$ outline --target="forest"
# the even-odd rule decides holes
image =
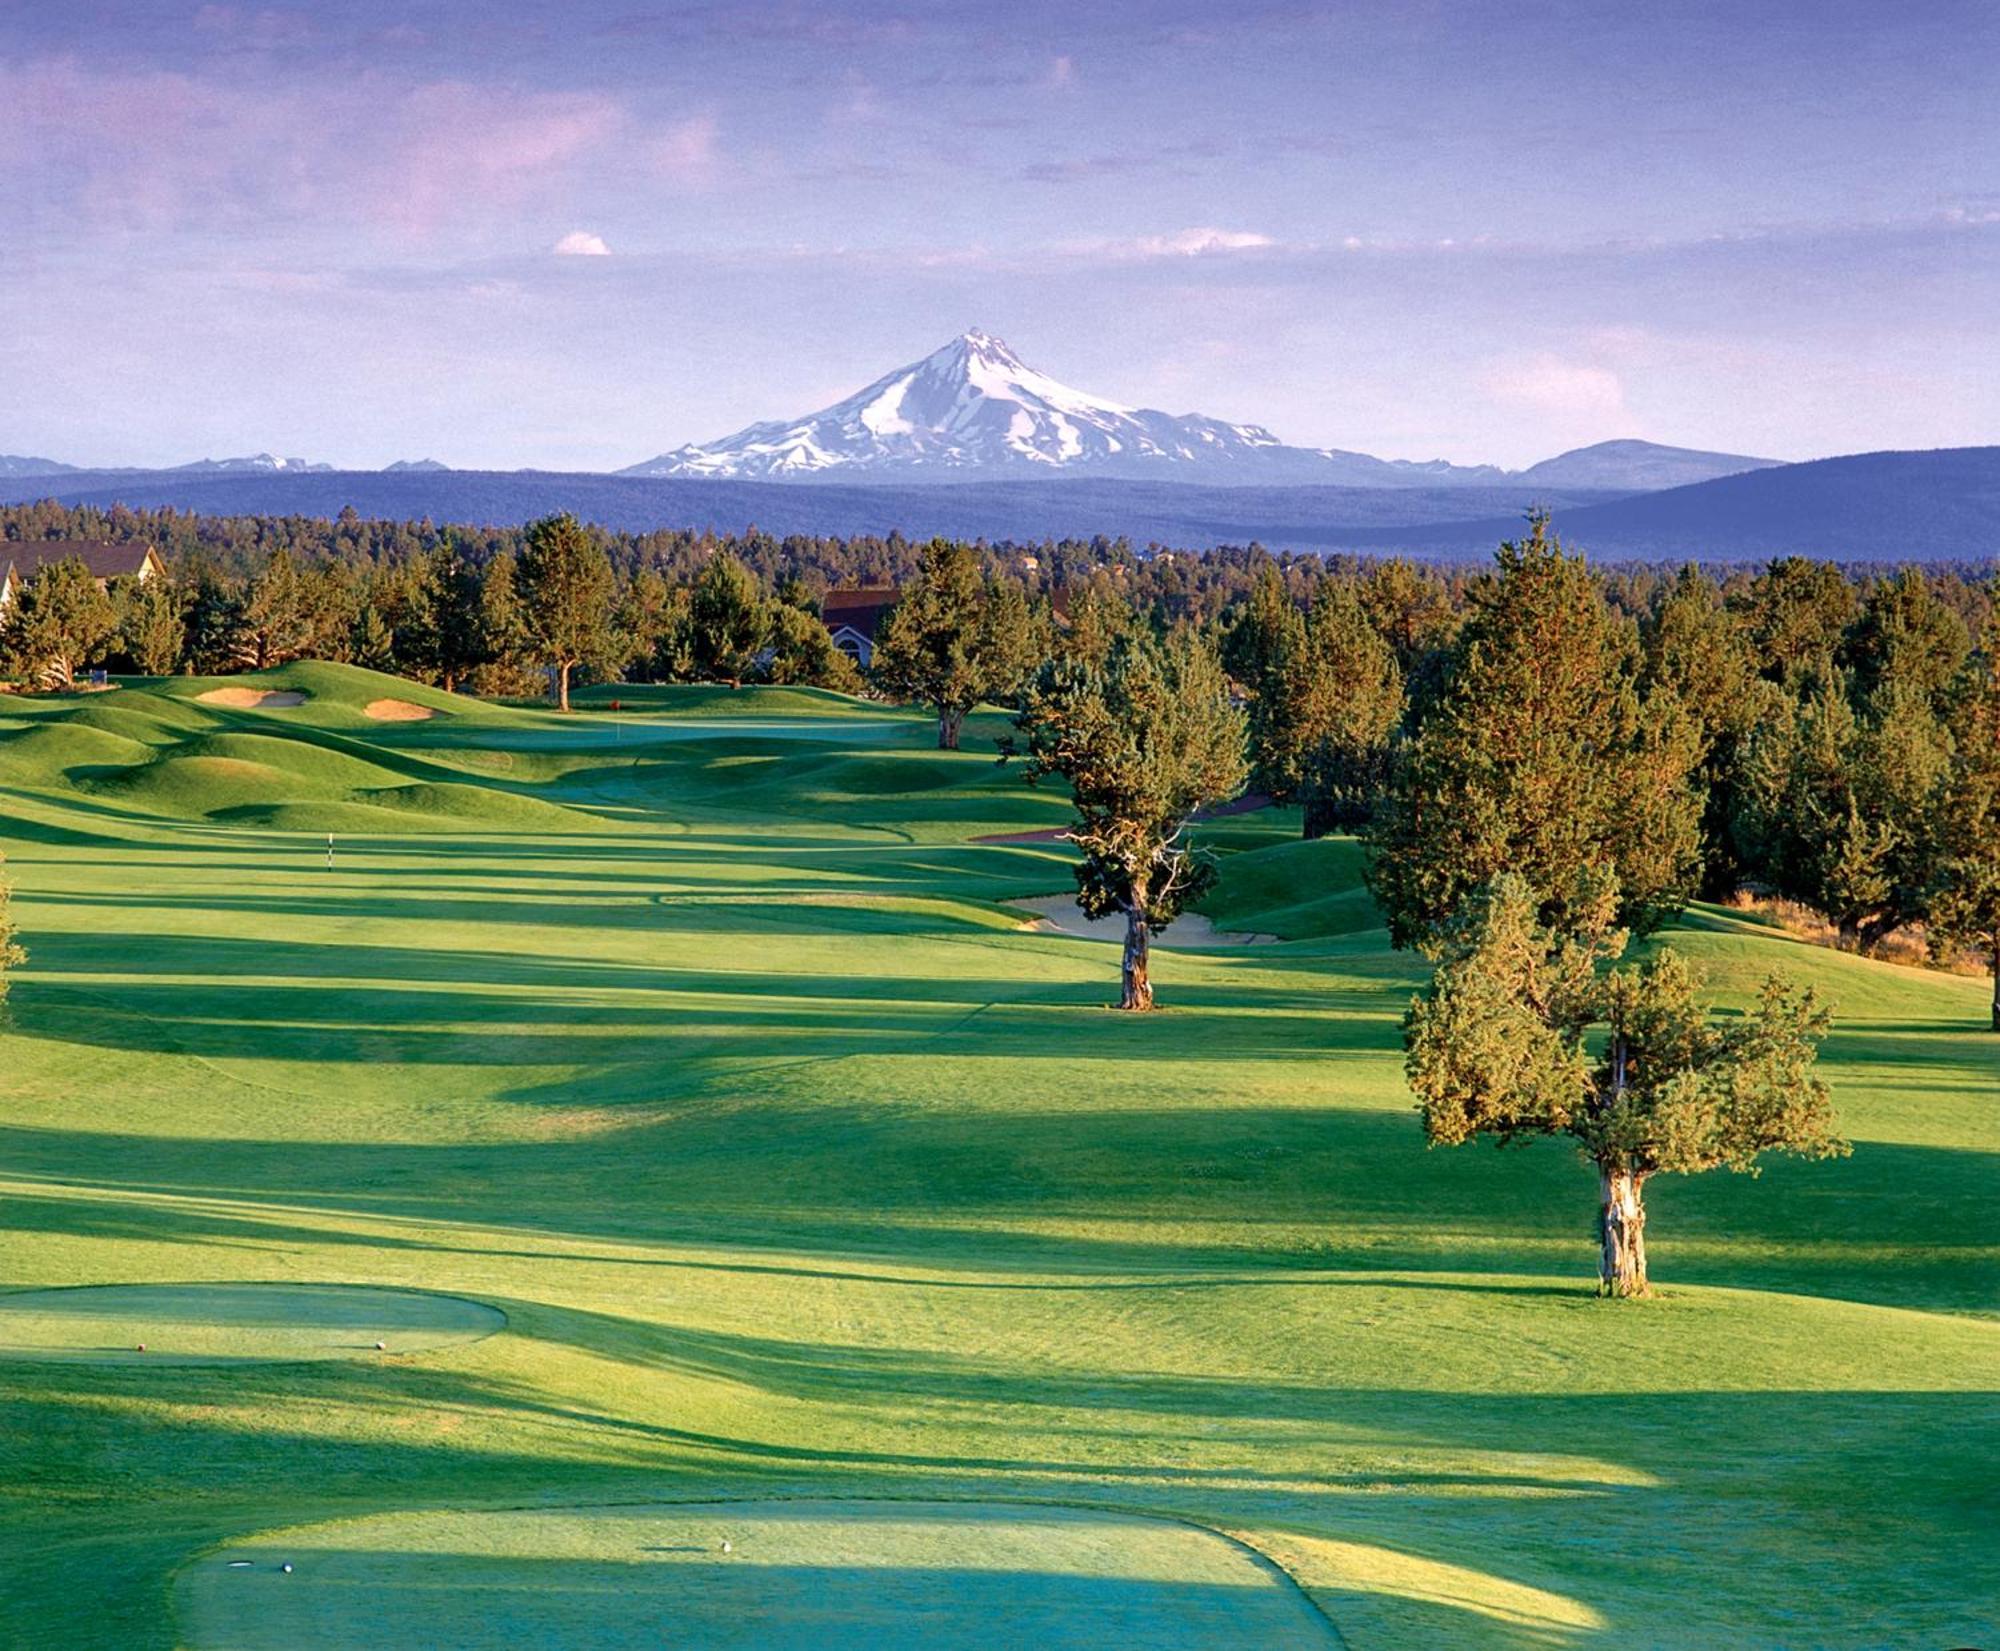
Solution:
[[[1561,883],[1597,866],[1615,872],[1620,921],[1642,932],[1695,896],[1763,900],[1848,949],[2000,970],[2000,585],[1972,569],[1854,568],[1792,556],[1756,568],[1593,568],[1537,517],[1487,571],[1228,550],[1193,555],[1100,540],[1013,545],[603,532],[560,516],[518,529],[469,530],[361,519],[211,518],[37,505],[0,511],[3,539],[143,539],[163,552],[169,577],[99,589],[78,563],[54,562],[28,583],[0,621],[0,652],[21,687],[70,687],[83,672],[225,675],[307,658],[353,663],[484,696],[568,698],[573,682],[805,683],[931,707],[945,748],[978,703],[1017,709],[1031,775],[1039,761],[1083,796],[1088,776],[1045,760],[1079,710],[1167,727],[1175,680],[1214,682],[1236,721],[1201,736],[1236,748],[1194,802],[1242,787],[1302,808],[1306,835],[1360,831],[1374,844],[1376,895],[1399,943],[1417,943],[1503,871],[1530,877],[1544,918],[1583,897]],[[817,617],[827,590],[856,583],[900,588],[864,675]],[[1157,928],[1197,889],[1200,865],[1173,859],[1182,809],[1161,816]],[[1152,695],[1107,711],[1137,659],[1153,674]]]

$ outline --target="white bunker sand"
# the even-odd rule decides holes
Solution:
[[[1122,914],[1090,919],[1077,905],[1073,893],[1012,900],[1008,904],[1036,913],[1036,928],[1080,938],[1124,942],[1126,921]],[[1277,937],[1269,934],[1220,931],[1205,916],[1190,912],[1177,916],[1165,931],[1152,937],[1156,948],[1203,948],[1276,943]]]
[[[431,720],[438,714],[434,709],[392,697],[372,700],[365,706],[364,713],[368,718],[378,721],[402,722]]]
[[[205,692],[197,697],[200,703],[233,709],[280,709],[297,707],[305,702],[307,696],[303,692],[288,690],[261,690],[245,687],[222,687]]]
[[[1340,1643],[1331,1626],[1283,1571],[1236,1542],[1197,1527],[1134,1515],[1022,1504],[827,1500],[392,1514],[264,1533],[201,1555],[180,1572],[175,1594],[177,1642],[193,1651],[280,1651],[303,1645],[342,1651],[561,1645],[567,1651],[670,1645],[678,1651],[851,1651],[970,1651],[1019,1646],[1039,1651],[1242,1651],[1319,1651]]]
[[[218,1364],[368,1358],[476,1341],[505,1328],[506,1316],[496,1308],[458,1297],[364,1286],[273,1283],[116,1284],[0,1294],[0,1360],[159,1364]]]

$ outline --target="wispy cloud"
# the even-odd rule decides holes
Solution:
[[[1172,235],[1143,237],[1124,244],[1136,255],[1146,257],[1193,257],[1267,249],[1277,244],[1272,236],[1255,232],[1226,230],[1210,227],[1195,227],[1182,230]]]
[[[610,255],[610,248],[601,236],[587,231],[575,230],[566,234],[554,243],[550,250],[554,254],[560,256],[575,256],[602,257]]]

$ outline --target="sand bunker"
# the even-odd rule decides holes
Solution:
[[[434,709],[403,700],[391,698],[384,698],[369,702],[364,709],[364,714],[372,720],[394,722],[406,722],[430,720],[438,714]]]
[[[226,687],[208,691],[198,696],[200,703],[234,709],[266,710],[296,707],[304,703],[307,696],[303,692],[284,690],[261,690],[245,687]]]
[[[1009,904],[1036,913],[1036,929],[1086,939],[1123,942],[1125,935],[1125,918],[1121,915],[1092,919],[1079,909],[1072,894],[1062,894],[1015,900]],[[1170,949],[1222,947],[1276,943],[1278,937],[1269,934],[1217,931],[1206,917],[1190,912],[1177,917],[1164,934],[1154,936],[1154,945]]]

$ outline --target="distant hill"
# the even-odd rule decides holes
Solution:
[[[2000,446],[1919,451],[1886,451],[1761,469],[1678,488],[1557,511],[1557,526],[1564,539],[1587,549],[1598,559],[1673,559],[1744,560],[1796,553],[1850,561],[1906,561],[2000,558]],[[1504,515],[1455,523],[1384,528],[1373,535],[1379,546],[1432,555],[1478,554],[1513,524]]]
[[[79,467],[44,458],[30,456],[0,454],[0,477],[43,475],[74,472]]]
[[[1978,559],[2000,554],[2000,447],[1870,454],[1762,469],[1638,497],[1512,481],[1503,485],[1419,488],[1235,487],[1082,479],[910,486],[738,482],[535,472],[306,472],[193,476],[169,473],[0,476],[0,499],[170,507],[212,514],[299,514],[331,518],[349,504],[365,515],[474,524],[518,523],[562,509],[620,531],[683,527],[845,535],[889,532],[1019,541],[1100,534],[1191,549],[1257,540],[1272,547],[1481,558],[1537,504],[1555,511],[1559,532],[1600,559],[1747,560],[1794,552],[1843,560]]]
[[[80,472],[57,477],[0,478],[0,501],[52,498],[68,503],[172,508],[219,515],[296,514],[333,518],[347,505],[368,516],[480,525],[519,523],[561,510],[624,532],[676,527],[839,535],[874,533],[1022,540],[1102,534],[1189,548],[1257,540],[1304,549],[1359,543],[1386,529],[1461,520],[1469,515],[1519,517],[1536,501],[1567,509],[1614,498],[1604,491],[1542,488],[1217,487],[1101,479],[888,485],[637,478],[585,473],[403,470],[190,477],[181,474]]]
[[[1661,445],[1643,440],[1612,440],[1567,452],[1516,473],[1512,479],[1539,486],[1602,488],[1630,492],[1649,492],[1689,485],[1729,475],[1777,466],[1781,461]]]

